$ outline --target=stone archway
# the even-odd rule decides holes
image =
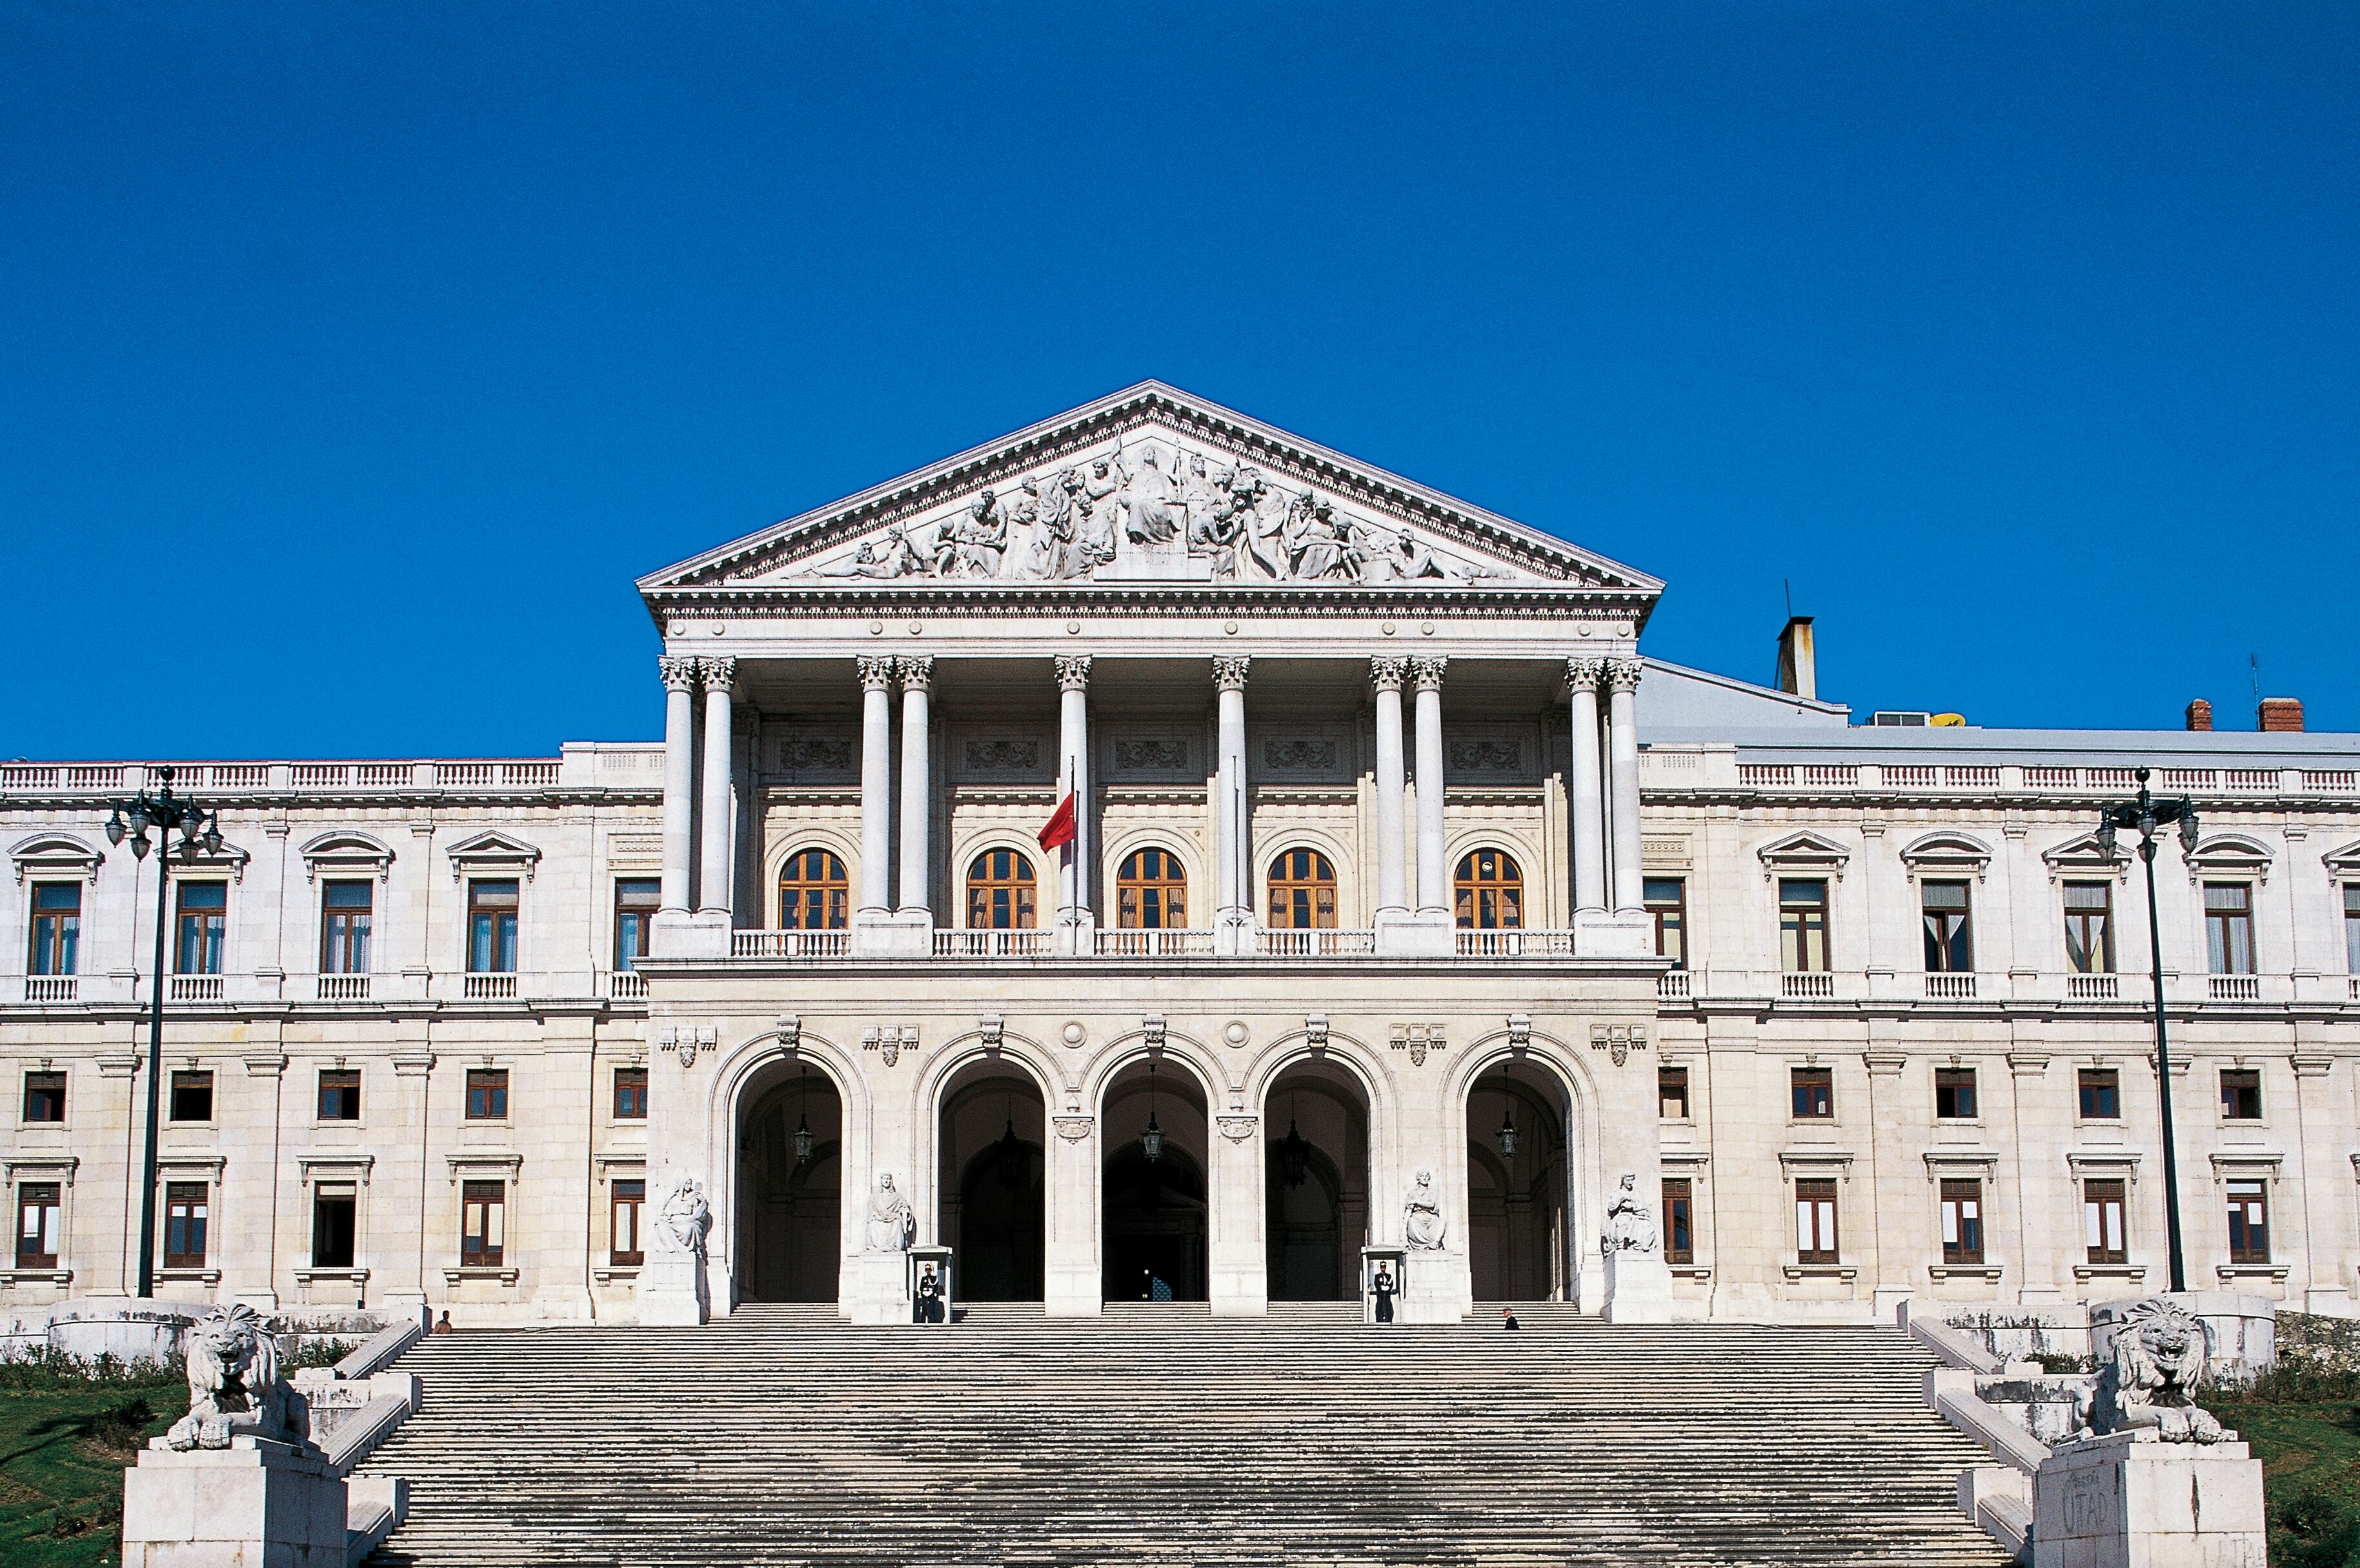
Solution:
[[[1305,1062],[1293,1064],[1273,1080],[1263,1102],[1262,1125],[1266,1130],[1265,1217],[1267,1293],[1270,1301],[1329,1301],[1357,1297],[1360,1249],[1368,1241],[1369,1192],[1368,1104],[1358,1080],[1329,1062]]]
[[[836,1302],[838,1299],[841,1254],[843,1102],[832,1079],[804,1062],[768,1066],[741,1099],[737,1157],[736,1245],[733,1250],[738,1301],[756,1302]]]
[[[1101,1172],[1103,1297],[1107,1301],[1207,1301],[1208,1282],[1207,1182],[1208,1122],[1203,1088],[1191,1073],[1166,1060],[1137,1062],[1119,1073],[1107,1089],[1101,1115],[1106,1152]]]
[[[1576,1270],[1571,1222],[1570,1091],[1551,1069],[1526,1058],[1493,1065],[1476,1080],[1468,1097],[1469,1255],[1473,1299],[1480,1301],[1570,1301]]]
[[[959,1299],[979,1301],[1040,1301],[1043,1298],[1045,1224],[1043,1141],[1046,1111],[1040,1088],[1031,1076],[1003,1062],[987,1060],[971,1064],[955,1075],[941,1096],[938,1235],[954,1251],[954,1289]]]

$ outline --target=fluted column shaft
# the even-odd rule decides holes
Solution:
[[[1613,899],[1618,913],[1644,914],[1638,745],[1636,736],[1635,695],[1643,667],[1636,658],[1609,661],[1607,671],[1610,692],[1609,725],[1614,877]]]
[[[898,909],[902,914],[930,915],[930,698],[933,661],[932,658],[901,658],[895,661],[902,695],[901,717]]]
[[[882,657],[863,657],[857,661],[863,691],[863,721],[861,763],[861,856],[859,909],[865,913],[880,915],[891,912],[890,865],[892,829],[890,712],[890,690],[895,660]]]
[[[1375,696],[1376,782],[1380,913],[1403,914],[1408,910],[1405,833],[1406,811],[1402,691],[1407,661],[1398,657],[1371,659],[1371,674]]]
[[[1244,803],[1245,768],[1245,720],[1244,691],[1251,663],[1249,657],[1215,659],[1214,672],[1218,693],[1218,763],[1217,767],[1219,926],[1240,932],[1251,919],[1246,902],[1251,888],[1251,815]]]
[[[1087,656],[1060,656],[1054,660],[1060,694],[1060,799],[1070,793],[1076,803],[1076,836],[1066,849],[1061,868],[1058,929],[1069,934],[1060,947],[1077,946],[1089,923],[1086,917],[1092,909],[1092,876],[1096,838],[1088,775],[1087,686],[1092,659]]]
[[[659,659],[660,674],[666,690],[666,703],[661,901],[662,910],[682,914],[690,913],[695,772],[694,687],[696,662],[694,659],[666,657]]]
[[[1418,869],[1417,874],[1418,905],[1421,914],[1448,913],[1449,883],[1445,858],[1445,791],[1441,692],[1448,659],[1421,658],[1411,661],[1415,683]]]
[[[1601,660],[1577,658],[1567,662],[1570,696],[1570,792],[1572,806],[1576,909],[1604,911],[1608,907],[1602,768],[1600,740],[1598,687],[1603,671]]]
[[[728,913],[733,903],[729,863],[732,834],[732,689],[736,662],[735,658],[710,658],[698,660],[705,693],[703,779],[700,807],[702,848],[698,878],[697,907],[700,912]]]

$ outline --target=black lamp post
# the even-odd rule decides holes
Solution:
[[[136,858],[144,862],[153,845],[148,829],[156,828],[169,851],[169,834],[177,828],[183,837],[179,850],[184,862],[193,862],[200,852],[218,854],[223,844],[217,812],[172,794],[173,768],[159,768],[160,789],[153,797],[144,789],[132,800],[115,802],[104,831],[111,844],[121,845],[127,835]],[[155,1233],[162,1022],[165,985],[169,878],[159,859],[153,993],[148,1071],[139,1248],[136,1296],[148,1299],[154,1295]]]
[[[2142,767],[2136,771],[2140,785],[2136,800],[2103,809],[2097,833],[2098,844],[2110,860],[2115,854],[2117,831],[2136,828],[2141,838],[2138,852],[2146,869],[2162,1145],[2162,1159],[2170,1291],[2186,1290],[2182,1245],[2163,976],[2160,955],[2154,866],[2158,828],[2177,823],[2184,853],[2192,852],[2199,840],[2198,819],[2189,800],[2158,801],[2147,788],[2151,770]]]

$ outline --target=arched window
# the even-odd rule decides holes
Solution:
[[[814,847],[792,853],[782,865],[780,881],[780,929],[843,930],[848,926],[848,880],[842,860],[831,851]]]
[[[1478,849],[1464,856],[1458,866],[1455,882],[1456,925],[1463,929],[1519,929],[1522,924],[1523,885],[1519,867],[1512,857],[1495,849]]]
[[[1036,892],[1034,874],[1029,858],[1013,849],[994,849],[978,855],[970,866],[967,881],[967,929],[1033,929],[1036,923]]]
[[[1178,857],[1161,848],[1145,848],[1129,855],[1120,865],[1118,884],[1118,926],[1121,929],[1179,929],[1186,927],[1185,875]]]
[[[1337,922],[1336,880],[1333,866],[1324,855],[1306,847],[1284,851],[1272,864],[1269,875],[1268,929],[1335,929]]]

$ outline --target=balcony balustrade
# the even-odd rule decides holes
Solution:
[[[2208,1000],[2223,1002],[2258,1002],[2261,998],[2260,976],[2248,975],[2212,975],[2206,977]]]
[[[1658,986],[1659,999],[1672,1001],[1692,999],[1692,975],[1686,970],[1670,970],[1659,976]]]
[[[515,973],[470,973],[464,975],[462,996],[464,1000],[514,1000],[519,996],[519,977]]]
[[[606,975],[606,995],[612,1000],[645,1000],[650,994],[647,976],[631,971],[613,971]]]
[[[29,1004],[61,1004],[76,1002],[79,976],[74,975],[26,976],[24,990],[25,1000]]]
[[[1972,1000],[1977,997],[1977,975],[1972,973],[1941,972],[1924,975],[1924,994],[1929,1000]]]
[[[316,998],[322,1001],[367,1001],[371,999],[371,975],[366,974],[324,974],[316,976]]]
[[[2067,975],[2067,1001],[2112,1003],[2120,1000],[2120,977],[2113,974],[2075,974]]]
[[[169,1001],[177,1003],[218,1002],[225,998],[225,976],[219,975],[177,975],[169,977],[168,993]]]

